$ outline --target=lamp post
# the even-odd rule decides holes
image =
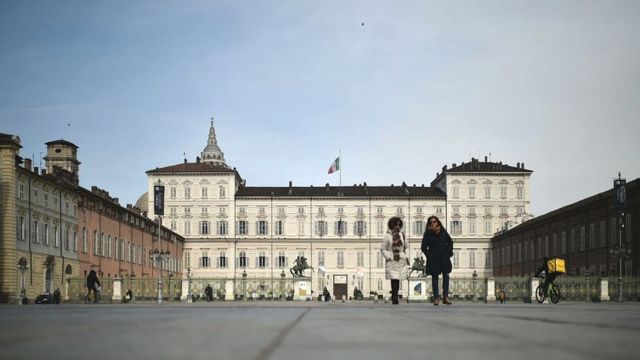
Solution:
[[[130,275],[130,284],[132,289],[132,293],[130,301],[133,301],[135,298],[134,291],[135,293],[135,276],[136,276],[134,271],[132,271]]]
[[[187,303],[191,303],[192,302],[191,291],[190,292],[191,286],[191,274],[190,267],[187,267]]]
[[[626,179],[622,178],[620,172],[617,179],[614,179],[614,208],[618,210],[619,214],[618,225],[618,245],[610,248],[610,252],[613,257],[618,259],[618,301],[623,302],[623,288],[622,267],[623,259],[631,256],[631,249],[626,247],[623,243],[622,239],[625,228],[625,214],[626,192]]]
[[[163,282],[162,277],[162,270],[163,262],[167,260],[170,256],[170,250],[164,251],[159,251],[158,249],[154,249],[149,251],[150,260],[159,263],[158,282],[158,303],[162,303],[162,286]]]
[[[246,270],[243,270],[242,277],[242,282],[243,300],[247,301],[246,292],[246,283],[247,275]]]
[[[25,273],[29,270],[29,266],[25,258],[21,258],[18,264],[18,270],[19,270],[21,274],[20,281],[20,303],[22,304],[26,304],[26,300],[25,302],[26,297],[25,280]]]

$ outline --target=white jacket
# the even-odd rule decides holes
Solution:
[[[393,244],[392,234],[389,229],[383,238],[380,250],[382,255],[386,259],[385,268],[385,275],[386,279],[403,280],[408,278],[408,270],[409,266],[406,251],[408,247],[408,242],[404,233],[400,233],[404,243],[403,249],[400,253],[400,257],[398,261],[393,261],[393,257],[392,242]]]

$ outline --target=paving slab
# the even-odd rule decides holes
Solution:
[[[483,358],[498,359],[640,359],[640,303],[620,303],[500,304],[477,304],[460,302],[451,306],[404,303],[398,306],[369,302],[326,303],[314,302],[217,302],[212,303],[119,304],[107,305],[54,305],[0,306],[0,347],[3,359],[131,359],[387,359],[391,358],[418,359],[430,358],[445,359]]]

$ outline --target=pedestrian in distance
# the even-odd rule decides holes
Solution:
[[[388,222],[388,229],[383,238],[380,251],[386,261],[385,266],[385,278],[391,281],[392,304],[399,305],[399,289],[400,281],[408,278],[408,274],[409,260],[406,251],[408,244],[405,234],[401,231],[403,224],[402,220],[398,217],[392,217]]]
[[[99,289],[101,289],[101,284],[97,276],[97,274],[95,270],[91,270],[86,279],[86,284],[88,292],[92,292],[93,294],[93,302],[96,303],[98,302],[98,298],[99,294],[98,293]]]
[[[424,234],[422,241],[421,248],[427,259],[427,274],[432,276],[433,300],[433,306],[439,305],[439,298],[438,279],[440,274],[442,274],[443,282],[442,287],[443,303],[450,306],[452,303],[449,299],[449,275],[452,270],[451,258],[453,255],[453,242],[450,236],[442,225],[437,216],[430,216],[427,221],[427,229]]]
[[[329,291],[326,286],[325,286],[323,290],[323,297],[325,301],[326,302],[327,302],[331,300],[331,296]]]
[[[213,290],[210,285],[209,283],[205,289],[205,291],[207,302],[209,302],[213,301]]]

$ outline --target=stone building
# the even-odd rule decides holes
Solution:
[[[474,159],[471,163],[444,169],[429,186],[403,184],[387,186],[372,186],[365,183],[351,186],[306,186],[258,187],[247,186],[237,170],[227,165],[218,144],[212,120],[206,147],[195,161],[148,170],[148,193],[153,193],[153,186],[160,183],[166,187],[164,224],[185,237],[184,267],[197,279],[239,279],[242,273],[251,278],[277,278],[283,273],[289,278],[288,271],[298,256],[305,256],[314,270],[307,273],[312,279],[312,291],[321,291],[326,285],[333,295],[351,294],[355,286],[366,294],[370,292],[387,293],[390,285],[384,278],[384,261],[379,251],[381,240],[387,228],[387,222],[393,215],[402,218],[410,247],[410,258],[421,257],[420,245],[428,216],[436,215],[453,230],[455,251],[453,276],[468,277],[475,271],[481,275],[491,274],[490,236],[504,223],[514,223],[530,215],[529,186],[530,171],[520,164],[516,167]],[[148,209],[153,210],[153,198],[143,195],[140,201],[146,200]],[[406,282],[400,291],[407,296]]]
[[[617,276],[619,259],[613,255],[621,240],[624,248],[630,252],[628,256],[623,257],[622,268],[624,276],[640,276],[640,255],[638,251],[640,235],[640,179],[636,179],[626,184],[627,201],[624,216],[614,207],[614,190],[611,189],[542,215],[501,233],[492,238],[494,261],[493,271],[496,276],[526,276],[533,275],[537,268],[542,264],[545,257],[559,257],[565,259],[568,275]],[[620,231],[621,224],[625,224],[624,231]]]

